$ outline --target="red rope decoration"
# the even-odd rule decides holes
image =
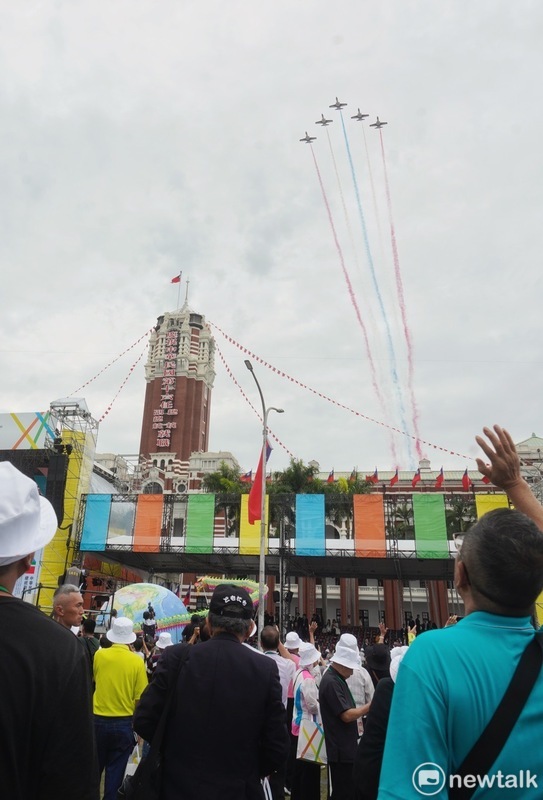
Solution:
[[[100,424],[110,411],[115,401],[118,397],[134,370],[137,365],[144,355],[147,349],[147,345],[133,364],[124,380],[121,384],[117,392],[108,406],[100,418],[99,417],[98,423]]]
[[[423,439],[421,439],[400,429],[368,416],[337,401],[299,381],[282,371],[273,366],[261,358],[229,336],[216,324],[208,320],[208,323],[214,328],[229,342],[256,361],[269,369],[281,377],[285,378],[298,386],[331,403],[336,406],[345,410],[361,418],[399,434],[420,442],[429,447],[439,451],[473,461],[473,457],[445,448]]]
[[[260,421],[263,422],[262,417],[255,407],[253,405],[248,397],[234,376],[216,343],[215,344],[215,348],[229,376],[237,387],[245,400],[254,412]],[[292,459],[294,456],[277,436],[273,433],[268,426],[268,433],[287,453]]]
[[[68,395],[68,397],[72,397],[77,394],[96,379],[114,364],[124,355],[136,346],[142,339],[147,337],[152,332],[153,328],[151,328],[141,336],[132,344],[116,357],[96,374],[77,389]]]

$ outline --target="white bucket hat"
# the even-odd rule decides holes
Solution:
[[[408,650],[408,646],[403,646],[392,649],[391,654],[392,659],[390,665],[390,676],[395,684],[396,680],[398,671],[400,664]]]
[[[155,646],[160,649],[164,649],[174,644],[172,640],[171,634],[168,632],[161,632],[159,636]]]
[[[321,656],[318,650],[310,643],[302,643],[300,649],[300,667],[304,667],[313,665],[317,661],[319,661]]]
[[[358,647],[357,638],[351,634],[342,634],[337,643],[334,654],[329,663],[336,663],[350,669],[355,669],[361,667],[361,662]]]
[[[299,636],[296,632],[292,631],[287,633],[285,641],[285,647],[290,651],[299,649],[303,643]]]
[[[136,639],[136,635],[133,631],[133,621],[125,617],[113,618],[112,624],[110,629],[106,634],[107,639],[113,643],[126,644],[132,644]]]
[[[0,566],[6,566],[40,549],[51,541],[58,527],[57,517],[50,502],[39,494],[37,484],[8,462],[0,462]]]

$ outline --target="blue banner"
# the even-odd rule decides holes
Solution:
[[[111,502],[111,495],[103,494],[88,494],[86,502],[85,512],[80,549],[83,551],[100,551],[105,549],[110,514]]]
[[[324,495],[296,495],[296,555],[325,556],[325,500]]]

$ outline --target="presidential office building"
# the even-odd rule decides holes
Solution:
[[[347,507],[327,495],[270,496],[266,532],[267,611],[281,617],[317,613],[326,621],[335,619],[342,625],[375,627],[380,620],[397,631],[411,618],[443,625],[450,613],[463,614],[462,603],[453,586],[454,555],[453,533],[467,529],[484,511],[507,504],[507,497],[482,481],[478,471],[435,471],[427,459],[422,459],[416,472],[378,472],[371,477],[369,494],[351,496]],[[214,375],[214,341],[204,317],[184,304],[181,309],[161,315],[150,337],[146,373],[146,385],[139,454],[131,460],[108,454],[95,458],[109,475],[119,491],[110,495],[108,512],[102,498],[99,515],[95,512],[96,496],[83,497],[76,535],[80,550],[119,563],[166,583],[180,584],[183,595],[198,576],[209,574],[258,579],[259,525],[248,524],[247,497],[206,494],[201,490],[202,476],[218,469],[222,461],[239,470],[235,456],[222,450],[208,451]],[[518,445],[526,475],[537,491],[541,486],[543,440],[534,435]],[[348,480],[350,472],[335,474]],[[326,482],[327,473],[318,474]]]

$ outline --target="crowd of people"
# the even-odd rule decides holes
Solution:
[[[500,798],[502,789],[516,800],[542,796],[543,758],[539,745],[543,647],[534,627],[534,603],[543,589],[543,509],[520,474],[519,459],[510,435],[497,425],[477,440],[485,455],[477,467],[495,485],[506,492],[515,510],[502,508],[484,515],[462,538],[455,563],[455,585],[464,602],[465,616],[458,624],[452,617],[445,629],[425,631],[412,619],[407,632],[408,645],[389,640],[383,623],[374,642],[361,643],[353,633],[341,631],[332,652],[324,653],[315,637],[319,620],[291,627],[283,640],[273,623],[257,632],[251,595],[235,584],[220,584],[212,594],[206,619],[195,616],[185,631],[185,642],[174,644],[168,632],[157,632],[150,608],[142,636],[136,634],[132,620],[116,615],[102,641],[96,639],[92,621],[84,619],[83,599],[77,586],[63,585],[54,595],[52,619],[12,595],[15,583],[29,566],[33,553],[51,540],[58,525],[51,505],[38,494],[36,484],[7,463],[0,464],[0,638],[1,644],[0,784],[4,796],[14,800],[45,800],[66,796],[98,800],[102,780],[104,800],[116,800],[137,735],[148,760],[160,745],[160,800],[285,800],[320,800],[325,784],[330,800],[403,800],[427,795],[439,798]]]

